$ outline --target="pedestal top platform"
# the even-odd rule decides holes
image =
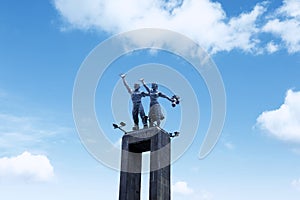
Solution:
[[[160,133],[164,134],[168,134],[169,136],[169,133],[163,129],[159,127],[155,126],[155,127],[146,128],[132,131],[128,132],[123,137],[123,138],[126,137],[131,137],[144,138],[148,138],[154,136],[156,134]]]
[[[139,153],[147,151],[156,150],[161,148],[166,145],[170,144],[170,137],[169,133],[162,129],[158,127],[152,127],[150,128],[133,131],[130,132],[124,135],[122,139],[122,149],[128,150],[131,152]]]

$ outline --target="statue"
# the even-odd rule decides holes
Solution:
[[[165,118],[161,110],[160,103],[159,105],[158,98],[160,97],[168,99],[171,103],[172,101],[172,105],[174,108],[176,104],[179,104],[179,97],[176,95],[175,95],[171,98],[170,98],[164,94],[158,91],[158,87],[157,83],[152,83],[151,86],[151,90],[149,89],[144,80],[145,79],[140,79],[140,80],[147,91],[148,93],[145,94],[145,95],[150,97],[150,110],[148,115],[149,119],[149,126],[153,128],[155,121],[157,126],[160,126],[161,120],[163,120]]]
[[[141,101],[142,97],[146,97],[146,93],[142,92],[140,92],[140,84],[136,83],[134,85],[134,89],[132,90],[127,83],[125,79],[126,74],[121,74],[120,77],[122,78],[124,86],[125,86],[131,96],[132,104],[133,102],[132,114],[134,125],[133,130],[138,130],[139,128],[139,119],[138,115],[140,115],[140,117],[144,126],[144,128],[146,128],[148,127],[147,122],[147,118],[148,118],[145,114],[143,106]]]

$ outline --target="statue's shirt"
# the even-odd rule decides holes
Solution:
[[[140,104],[141,102],[141,98],[145,96],[145,93],[143,92],[138,91],[134,91],[131,95],[131,97],[133,104]]]

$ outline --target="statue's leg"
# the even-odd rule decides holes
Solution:
[[[154,126],[154,122],[153,117],[149,111],[149,126],[152,127]]]
[[[149,126],[152,127],[154,126],[154,123],[152,119],[150,117],[149,120]]]
[[[139,113],[143,123],[145,129],[146,128],[148,127],[147,120],[147,116],[145,114],[144,109],[142,103],[139,108]]]
[[[149,119],[150,123],[150,127],[157,126],[159,118],[159,108],[160,108],[158,104],[153,104],[155,105],[150,106]]]
[[[159,126],[160,122],[160,114],[159,110],[160,112],[160,108],[159,104],[156,104],[151,107],[152,112],[152,116],[151,119],[152,117],[152,121],[153,127],[154,125]],[[153,123],[156,122],[156,124]]]
[[[133,105],[132,115],[134,123],[133,131],[134,130],[138,130],[139,129],[138,125],[139,121],[138,117],[139,111],[139,107],[135,105]]]
[[[152,106],[150,106],[149,113],[148,114],[149,122],[149,126],[152,127],[153,127],[153,115]]]
[[[157,110],[158,120],[160,120],[160,121],[164,119],[165,118],[162,112],[160,104],[157,104]]]

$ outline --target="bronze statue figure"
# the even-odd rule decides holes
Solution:
[[[150,110],[148,115],[149,119],[149,126],[152,127],[153,127],[156,122],[156,126],[160,126],[161,120],[163,120],[165,118],[161,110],[161,107],[158,101],[159,96],[160,97],[168,99],[171,103],[172,101],[172,106],[173,106],[179,103],[179,99],[177,95],[176,98],[175,100],[175,95],[171,98],[170,98],[164,94],[158,91],[158,84],[156,83],[152,83],[151,86],[151,91],[149,88],[146,84],[144,80],[145,79],[140,79],[140,80],[147,91],[147,92],[145,95],[150,97]]]
[[[139,128],[139,119],[138,115],[140,115],[140,117],[144,126],[144,128],[146,128],[148,127],[147,122],[147,117],[145,114],[144,109],[142,104],[141,99],[146,96],[146,93],[140,91],[140,84],[136,83],[135,82],[134,87],[132,90],[129,86],[125,79],[126,74],[122,74],[120,75],[121,77],[124,85],[128,91],[128,92],[131,96],[132,104],[133,102],[132,114],[134,125],[133,130],[138,130]]]

